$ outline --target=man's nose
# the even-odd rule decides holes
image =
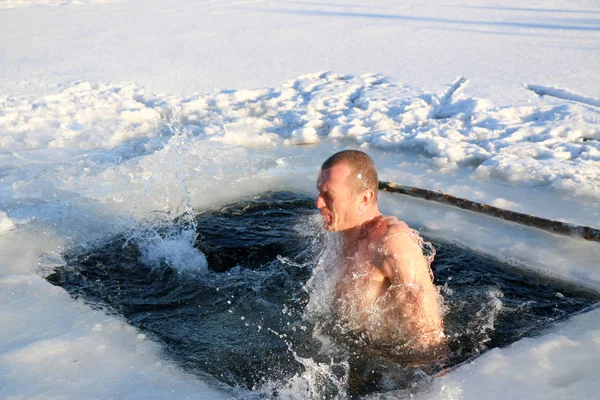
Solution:
[[[319,194],[316,201],[316,208],[319,209],[324,208],[325,206],[325,202],[322,196]]]

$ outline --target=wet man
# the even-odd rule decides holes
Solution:
[[[378,178],[374,162],[366,153],[354,150],[347,150],[336,153],[324,162],[321,168],[317,183],[319,193],[316,204],[323,218],[326,230],[341,233],[343,241],[343,248],[340,260],[341,275],[337,285],[333,308],[348,331],[372,347],[383,349],[393,357],[400,357],[413,365],[428,363],[447,352],[439,301],[439,294],[432,282],[429,260],[424,256],[422,250],[423,242],[419,234],[394,217],[382,215],[378,208]]]

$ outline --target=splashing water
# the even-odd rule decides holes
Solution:
[[[131,226],[124,236],[123,249],[134,243],[142,262],[149,267],[166,265],[180,272],[199,272],[207,270],[207,261],[205,255],[194,246],[198,236],[195,214],[186,181],[185,168],[182,163],[181,154],[184,150],[184,145],[189,141],[187,129],[181,125],[179,111],[176,109],[166,118],[163,129],[170,133],[171,137],[161,152],[157,168],[149,178],[141,192],[134,197],[132,206],[128,211],[128,218],[121,218]],[[134,213],[138,208],[146,208],[147,204],[141,207],[141,203],[148,203],[157,208],[145,214],[139,223],[134,222]],[[157,187],[166,188],[166,193],[157,194],[152,191]],[[168,181],[173,185],[162,185],[162,181]]]

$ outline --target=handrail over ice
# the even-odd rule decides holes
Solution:
[[[392,182],[379,181],[379,189],[383,191],[394,193],[398,193],[454,206],[464,209],[503,219],[544,230],[556,234],[571,236],[576,236],[591,241],[600,242],[600,230],[590,227],[571,224],[507,210],[461,198],[455,197],[441,192],[435,191],[397,184]]]

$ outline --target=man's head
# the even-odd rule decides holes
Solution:
[[[328,158],[322,165],[317,184],[319,194],[316,205],[323,216],[327,231],[345,231],[359,226],[379,213],[377,206],[378,180],[376,168],[374,162],[366,153],[355,150],[346,150],[337,153]]]

